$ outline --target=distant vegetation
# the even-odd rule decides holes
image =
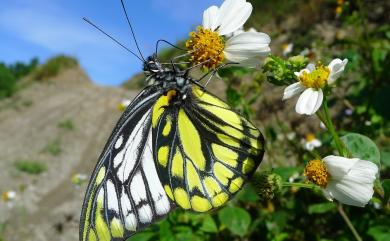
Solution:
[[[0,63],[0,99],[1,99],[12,96],[17,90],[18,88],[17,86],[18,80],[29,74],[38,66],[39,62],[37,58],[33,58],[29,63],[17,62],[13,64],[7,65],[4,63]]]
[[[46,80],[57,75],[60,71],[78,66],[78,62],[76,58],[64,55],[60,55],[50,59],[44,64],[40,66],[34,71],[33,75],[33,79],[40,81],[45,80]]]
[[[46,170],[47,168],[45,164],[35,161],[21,160],[19,160],[15,162],[15,166],[19,171],[24,172],[30,174],[38,175],[39,174]]]
[[[63,121],[57,124],[59,125],[57,127],[61,129],[69,130],[73,130],[75,128],[74,125],[73,121],[71,119],[67,119]]]
[[[54,156],[59,156],[57,155],[61,154],[62,150],[60,145],[60,141],[57,139],[53,141],[46,146],[44,150]]]
[[[59,74],[60,71],[78,66],[78,61],[73,57],[68,56],[64,55],[60,55],[52,58],[47,61],[40,66],[38,58],[34,58],[30,60],[30,62],[26,63],[18,61],[18,62],[11,64],[7,64],[0,62],[0,100],[11,96],[17,91],[22,88],[27,81],[19,81],[30,74],[32,81],[36,80],[41,81],[46,80],[55,76]]]

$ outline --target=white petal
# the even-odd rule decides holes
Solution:
[[[311,141],[311,144],[315,147],[320,147],[322,144],[320,140],[316,139],[315,139]]]
[[[218,31],[221,35],[225,35],[233,32],[240,28],[247,20],[250,16],[252,11],[252,5],[244,0],[225,0],[222,5],[220,9],[219,19],[220,27]]]
[[[312,88],[307,88],[301,95],[298,100],[295,108],[297,113],[302,114],[311,115],[315,113],[318,110],[322,103],[323,99],[323,93],[321,89],[317,90],[316,90]]]
[[[333,201],[334,198],[330,190],[324,189],[322,189],[323,194],[328,201]]]
[[[226,43],[224,51],[225,56],[228,60],[239,63],[245,62],[251,59],[267,55],[270,51],[269,44],[271,40],[267,34],[258,32],[244,32],[230,38]]]
[[[326,156],[323,160],[329,172],[331,177],[326,189],[327,192],[334,198],[345,204],[362,207],[367,204],[372,197],[373,193],[373,188],[375,179],[378,172],[378,167],[374,163],[356,158],[348,158],[336,156]]]
[[[345,67],[348,62],[348,59],[340,60],[342,59],[335,59],[331,61],[331,62],[328,66],[330,73],[328,79],[328,84],[333,84],[337,78],[339,78],[343,71],[344,71]]]
[[[298,72],[294,72],[294,74],[298,77],[300,77],[304,72],[309,73],[313,71],[312,66],[315,66],[311,64],[309,64],[306,68],[301,70]]]
[[[361,207],[365,206],[372,197],[374,192],[373,188],[373,184],[366,184],[349,180],[347,179],[343,179],[340,181],[331,180],[328,184],[325,190],[330,194],[330,196],[345,204],[350,205]]]
[[[347,174],[351,169],[359,160],[358,158],[348,158],[337,156],[331,155],[324,158],[323,159],[325,165],[329,172],[333,179],[334,178],[341,178]]]
[[[361,160],[359,158],[359,160],[352,168],[347,174],[348,178],[364,183],[370,184],[374,182],[376,178],[376,176],[378,172],[378,166],[375,164],[369,161]]]
[[[314,150],[315,146],[311,144],[313,143],[309,142],[306,142],[305,145],[305,149],[309,151],[310,151]]]
[[[292,84],[288,86],[285,88],[283,96],[283,100],[289,99],[290,98],[304,91],[305,89],[300,82],[298,82],[293,84]]]
[[[309,73],[315,70],[315,65],[313,63],[309,63],[306,67],[306,69],[310,70],[309,71]]]
[[[216,6],[212,6],[210,7],[204,11],[203,16],[203,24],[202,24],[205,29],[210,29],[214,31],[220,25],[219,18],[219,13],[220,11],[218,7]]]

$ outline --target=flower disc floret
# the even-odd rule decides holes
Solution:
[[[191,54],[190,61],[195,64],[200,64],[205,67],[210,69],[214,68],[220,64],[225,60],[224,52],[223,51],[225,47],[224,41],[222,37],[216,32],[209,29],[206,29],[202,27],[198,27],[196,31],[190,33],[190,39],[186,42],[186,46]]]
[[[305,71],[303,72],[299,78],[299,79],[303,86],[307,88],[311,88],[320,89],[324,88],[328,81],[330,71],[328,67],[323,65],[320,62],[313,71],[309,73]]]
[[[307,165],[304,172],[305,175],[309,181],[316,184],[321,187],[325,188],[327,186],[330,175],[325,165],[322,160],[311,160]]]

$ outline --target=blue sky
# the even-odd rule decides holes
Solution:
[[[83,67],[94,82],[101,85],[117,85],[141,70],[141,62],[84,22],[81,17],[87,17],[108,32],[117,38],[131,49],[135,49],[128,27],[123,14],[119,0],[83,0],[0,0],[0,61],[11,63],[18,61],[28,61],[33,57],[38,57],[42,61],[57,54],[67,54],[77,57]],[[200,23],[203,10],[212,5],[220,5],[223,0],[146,0],[142,1],[126,0],[126,4],[130,17],[135,28],[138,40],[145,55],[152,54],[156,40],[162,38],[172,42],[186,38],[191,30]]]

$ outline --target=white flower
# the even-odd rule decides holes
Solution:
[[[78,186],[82,184],[86,181],[87,181],[88,176],[85,174],[79,173],[74,174],[71,178],[71,182],[75,185]]]
[[[375,179],[378,172],[378,167],[374,163],[356,158],[348,158],[331,155],[319,160],[313,160],[308,163],[305,169],[305,175],[307,176],[308,180],[322,187],[325,196],[330,200],[336,199],[342,203],[349,205],[361,207],[365,206],[369,202],[372,197],[374,192],[373,188]]]
[[[213,6],[204,11],[202,27],[199,27],[197,31],[190,34],[190,39],[185,43],[191,54],[191,61],[213,69],[220,64],[226,59],[230,61],[244,65],[254,66],[259,62],[258,57],[267,55],[270,51],[269,44],[271,40],[267,34],[255,31],[240,32],[240,30],[251,15],[252,9],[252,5],[244,0],[225,0],[221,7]],[[231,35],[239,29],[239,32],[226,40],[221,37]]]
[[[295,109],[297,113],[302,114],[311,115],[315,113],[320,107],[322,103],[323,99],[323,93],[322,89],[327,85],[332,85],[335,81],[341,74],[344,70],[348,60],[335,59],[327,66],[310,64],[304,69],[299,72],[295,72],[295,74],[298,78],[299,82],[292,84],[285,88],[283,98],[283,100],[291,98],[296,95],[302,93],[299,98],[296,105]]]
[[[289,43],[287,44],[283,44],[282,47],[282,51],[283,49],[282,53],[285,57],[286,56],[292,52],[294,44],[293,43]]]
[[[118,108],[120,111],[124,111],[128,106],[129,104],[130,106],[131,100],[127,99],[123,99],[119,105],[118,103]]]
[[[12,190],[8,191],[2,193],[2,197],[3,201],[8,202],[13,200],[13,198],[14,200],[16,196],[16,192]]]
[[[304,142],[304,146],[306,150],[311,151],[318,147],[320,147],[322,144],[323,143],[314,136],[316,135],[311,134],[307,134]]]

